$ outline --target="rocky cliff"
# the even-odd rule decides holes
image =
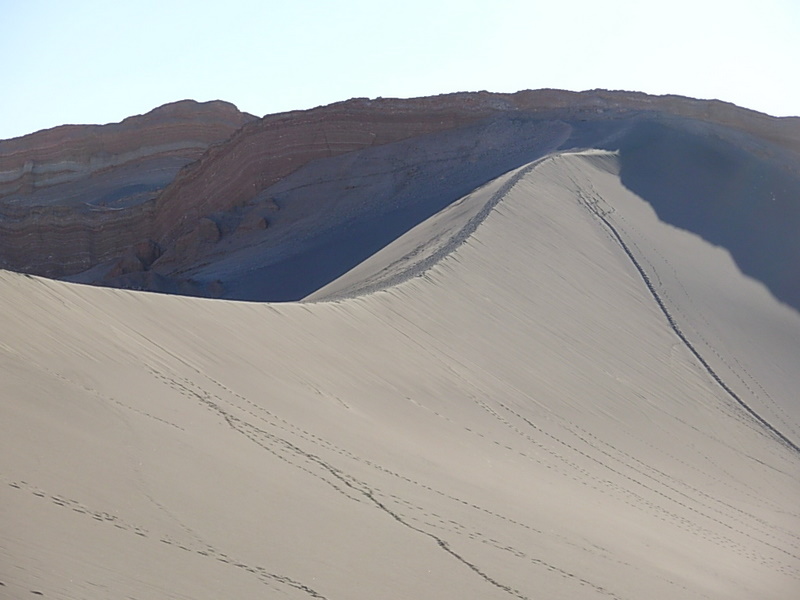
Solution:
[[[163,106],[143,115],[131,117],[119,123],[106,125],[67,125],[0,142],[0,266],[26,272],[56,277],[77,273],[113,258],[151,238],[153,229],[154,199],[184,166],[196,160],[213,145],[223,141],[255,117],[240,112],[230,103],[218,101],[204,103],[181,101]]]
[[[356,150],[459,127],[500,114],[524,114],[552,120],[604,120],[619,119],[636,112],[651,112],[689,118],[732,127],[782,145],[800,153],[800,119],[777,119],[718,101],[701,101],[673,96],[655,97],[639,93],[599,91],[580,93],[552,90],[532,90],[514,94],[460,93],[443,96],[405,100],[391,99],[356,99],[316,109],[267,116],[244,127],[225,144],[211,150],[190,168],[184,169],[158,199],[158,238],[168,242],[187,231],[202,216],[244,204],[263,190],[310,161]]]
[[[513,94],[461,93],[420,99],[356,99],[312,109],[253,118],[224,103],[175,103],[113,125],[84,127],[65,126],[0,143],[0,266],[26,272],[102,284],[253,299],[293,299],[310,290],[279,293],[283,281],[297,278],[290,271],[324,263],[319,254],[346,253],[321,279],[335,275],[425,215],[501,173],[557,149],[591,145],[643,156],[669,131],[680,131],[681,140],[713,139],[770,164],[762,174],[786,176],[780,195],[791,196],[800,177],[800,119],[771,117],[722,102],[627,92],[536,90]],[[356,235],[371,242],[356,252],[348,240]],[[643,122],[659,125],[658,132],[643,133]],[[329,225],[332,220],[342,225],[336,234]],[[248,286],[240,282],[244,276],[257,282]],[[236,267],[230,257],[238,252],[241,259]],[[390,177],[391,186],[375,183]]]

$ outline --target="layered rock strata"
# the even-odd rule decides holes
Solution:
[[[390,151],[366,166],[354,159],[339,166],[337,196],[347,195],[357,184],[345,180],[351,175],[369,181],[391,176],[396,188],[415,193],[390,193],[386,202],[408,203],[427,193],[432,199],[428,208],[407,212],[408,219],[460,197],[459,180],[480,184],[548,152],[563,148],[597,146],[652,159],[649,168],[655,172],[653,150],[673,131],[681,138],[679,153],[710,139],[722,146],[709,152],[725,157],[735,169],[741,152],[762,161],[762,175],[783,177],[778,195],[787,198],[800,188],[800,119],[771,117],[721,102],[627,92],[536,90],[513,94],[461,93],[420,99],[356,99],[310,110],[269,115],[256,120],[221,102],[204,105],[177,103],[118,124],[82,130],[71,125],[0,143],[0,267],[55,277],[71,276],[81,281],[148,288],[150,282],[199,280],[200,290],[213,288],[224,295],[232,266],[213,267],[231,252],[260,247],[247,255],[251,264],[282,265],[273,270],[252,266],[258,277],[281,278],[295,265],[304,269],[317,260],[316,251],[340,248],[348,230],[367,237],[397,216],[388,207],[359,220],[358,214],[324,242],[297,243],[298,235],[309,241],[325,225],[313,215],[322,214],[331,202],[331,191],[314,165],[340,157],[402,142],[395,159]],[[280,216],[290,203],[303,204],[305,215],[286,218]],[[491,167],[460,171],[458,166],[488,158]],[[352,253],[331,269],[330,277],[362,255]],[[501,129],[503,144],[487,151],[487,139]],[[439,173],[423,169],[422,160],[450,165]],[[274,299],[269,294],[233,294],[246,299]],[[302,234],[286,232],[301,220],[306,224]],[[378,247],[390,240],[374,238],[366,248]],[[180,117],[193,105],[192,117]],[[484,143],[481,158],[473,150]],[[149,247],[146,258],[136,248]],[[276,284],[254,288],[276,290]]]
[[[128,118],[120,123],[105,125],[67,125],[0,142],[0,267],[53,277],[73,274],[120,256],[136,246],[152,240],[154,200],[184,166],[196,160],[214,144],[224,141],[243,125],[256,117],[239,112],[232,104],[219,101],[203,103],[183,101],[163,106],[143,115]]]

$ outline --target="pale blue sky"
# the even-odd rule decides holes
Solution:
[[[658,3],[641,0],[492,0],[488,2],[443,0],[384,2],[377,0],[228,0],[224,1],[182,0],[97,1],[93,0],[0,0],[0,138],[8,138],[64,123],[106,123],[145,112],[161,104],[185,98],[227,100],[256,115],[311,107],[359,96],[409,97],[468,90],[512,91],[544,87],[580,90],[596,88],[623,89],[720,99],[779,116],[800,114],[800,0],[678,0]]]

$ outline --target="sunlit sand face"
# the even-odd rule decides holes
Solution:
[[[617,155],[592,151],[554,155],[506,174],[428,219],[303,303],[263,304],[194,299],[94,288],[0,272],[4,320],[0,338],[1,591],[10,597],[365,598],[787,598],[798,588],[797,528],[800,422],[795,397],[800,339],[800,316],[738,270],[728,253],[659,220],[649,205],[620,184]]]

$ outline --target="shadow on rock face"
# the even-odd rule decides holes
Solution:
[[[764,154],[757,154],[758,146],[743,136],[739,139],[724,139],[712,131],[691,131],[676,125],[644,121],[632,129],[619,143],[622,182],[629,189],[650,203],[662,221],[694,233],[711,243],[728,250],[743,273],[763,283],[777,299],[800,311],[800,175]]]
[[[593,147],[619,151],[622,184],[652,205],[660,219],[728,250],[743,273],[763,283],[775,297],[800,312],[800,174],[797,157],[754,136],[692,119],[633,112],[622,118],[591,120],[578,118],[567,121],[548,115],[518,114],[498,116],[457,128],[312,161],[260,192],[246,206],[203,219],[162,256],[129,258],[115,270],[76,276],[72,280],[161,292],[250,301],[296,301],[307,297],[349,271],[418,224],[480,186],[509,171],[557,150]]]
[[[200,282],[222,280],[226,299],[254,301],[295,301],[306,297],[333,281],[377,252],[412,228],[488,181],[557,149],[571,135],[571,127],[565,123],[529,118],[501,117],[456,130],[432,134],[312,162],[262,192],[265,203],[278,201],[281,210],[271,212],[268,230],[256,233],[252,243],[233,241],[226,253],[206,258],[202,267],[183,271]]]
[[[490,124],[484,123],[464,130],[397,144],[339,159],[348,178],[346,193],[328,185],[303,187],[301,179],[336,181],[324,168],[335,169],[336,162],[316,165],[277,186],[276,193],[287,200],[281,219],[310,209],[302,203],[316,201],[308,195],[316,193],[327,199],[317,216],[331,221],[315,227],[314,236],[286,241],[280,252],[284,259],[260,264],[248,277],[226,282],[226,293],[240,299],[282,301],[300,299],[329,283],[400,235],[456,199],[501,174],[556,149],[583,145],[620,150],[622,184],[651,204],[661,220],[694,233],[709,242],[728,250],[743,273],[763,283],[777,299],[800,311],[800,175],[781,164],[780,152],[745,134],[689,120],[663,121],[647,115],[611,124],[572,123],[570,139],[560,139],[552,124],[500,119]],[[209,272],[210,277],[228,279],[226,274]],[[334,223],[342,215],[350,215],[346,223]],[[466,149],[468,138],[475,147]]]

